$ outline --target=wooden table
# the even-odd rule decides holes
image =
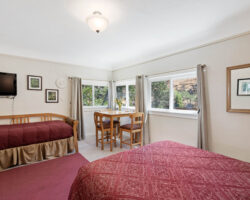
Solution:
[[[101,111],[98,113],[100,113],[105,117],[110,118],[110,127],[111,131],[110,135],[111,133],[110,147],[110,151],[112,151],[113,135],[113,122],[114,118],[127,117],[131,114],[135,113],[136,112],[128,111]]]

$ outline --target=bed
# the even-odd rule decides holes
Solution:
[[[62,139],[68,138],[72,137],[73,133],[73,131],[72,127],[68,124],[62,121],[57,120],[53,120],[55,121],[39,122],[22,124],[8,125],[0,125],[0,150],[11,148],[28,145],[52,141]]]
[[[42,113],[40,114],[10,115],[11,116],[0,116],[0,120],[8,120],[4,122],[7,123],[11,122],[11,124],[0,125],[0,171],[8,168],[29,163],[60,157],[66,155],[75,151],[78,152],[77,135],[77,127],[78,121],[74,120],[62,115],[51,113]]]
[[[192,199],[197,200],[250,200],[250,163],[244,162],[189,146],[170,141],[163,141],[144,146],[141,148],[135,149],[110,156],[93,162],[80,168],[71,188],[69,200],[90,200],[94,199],[121,200],[126,200],[130,199],[139,200],[145,199],[149,200],[160,199],[188,200]]]

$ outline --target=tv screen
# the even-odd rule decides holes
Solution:
[[[17,94],[16,78],[16,74],[6,73],[4,73],[0,72],[0,96],[16,96]]]

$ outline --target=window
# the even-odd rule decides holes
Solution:
[[[103,81],[88,81],[84,80],[83,83],[82,88],[83,102],[83,106],[92,106],[103,107],[107,107],[108,105],[108,83]]]
[[[135,85],[135,81],[133,80],[130,80],[126,81],[117,81],[116,84],[116,98],[121,99],[122,99],[123,105],[125,107],[131,107],[131,108],[135,107],[135,90],[136,92]]]
[[[126,106],[126,85],[122,86],[117,86],[116,88],[116,92],[117,98],[122,100],[123,106]]]
[[[93,102],[91,101],[93,100],[92,95],[92,86],[90,85],[83,85],[82,87],[83,101],[83,105],[86,106],[92,106]]]
[[[195,72],[187,72],[187,73],[165,76],[150,78],[151,90],[150,88],[151,98],[151,110],[158,110],[167,111],[188,113],[189,112],[195,112],[197,109],[197,81]]]
[[[95,106],[108,106],[108,87],[106,86],[96,86],[94,87],[95,95]]]
[[[174,93],[174,109],[187,110],[197,110],[197,82],[196,78],[187,78],[185,79],[178,79],[173,81]]]
[[[151,106],[152,108],[169,109],[169,99],[170,85],[170,81],[168,80],[164,81],[162,81],[152,82],[151,89]]]
[[[135,85],[129,85],[129,107],[135,107]]]

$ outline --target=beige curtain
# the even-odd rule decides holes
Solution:
[[[79,124],[78,125],[78,140],[82,140],[85,139],[84,127],[83,112],[83,105],[82,86],[82,82],[81,78],[74,77],[72,78],[71,79],[71,110],[70,114],[73,119],[78,120]]]
[[[198,104],[198,143],[197,147],[201,149],[208,150],[207,128],[207,116],[206,118],[207,113],[206,104],[205,87],[205,83],[204,76],[205,78],[204,71],[205,65],[198,65],[197,68],[197,86]]]
[[[150,142],[149,126],[148,119],[148,105],[147,96],[148,82],[147,78],[143,75],[139,76],[136,76],[136,101],[135,99],[136,112],[143,112],[145,120],[144,121],[143,140],[143,144],[149,144]]]

